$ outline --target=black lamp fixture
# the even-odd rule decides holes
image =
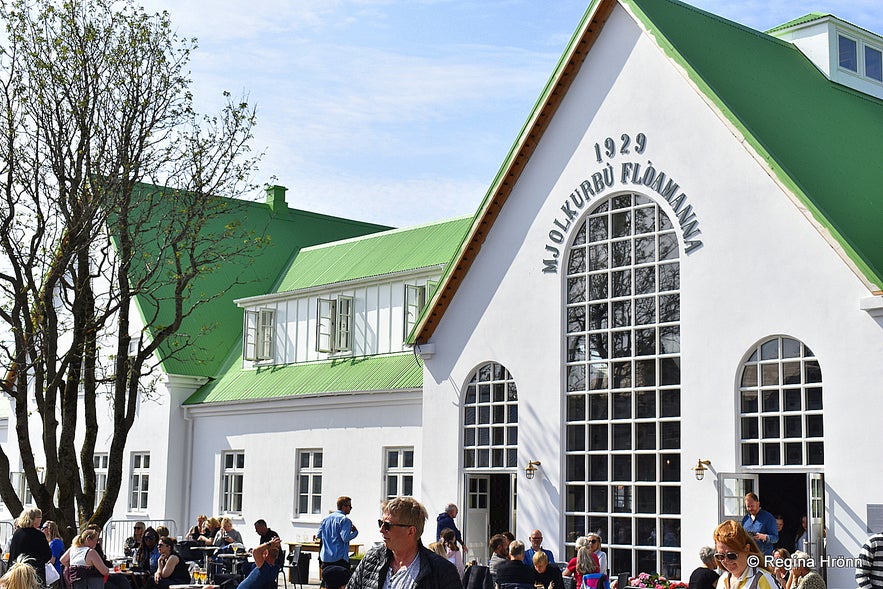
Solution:
[[[538,469],[537,467],[541,465],[541,461],[529,461],[525,469],[525,475],[528,480],[534,479],[536,473]]]

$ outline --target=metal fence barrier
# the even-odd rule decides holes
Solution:
[[[176,521],[169,519],[146,519],[142,520],[109,520],[105,525],[102,532],[102,547],[107,558],[115,558],[125,556],[125,551],[124,547],[126,539],[133,536],[133,529],[136,522],[143,522],[146,527],[152,527],[155,529],[159,526],[164,526],[169,528],[169,535],[175,538],[178,534]]]

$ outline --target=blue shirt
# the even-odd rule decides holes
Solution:
[[[746,514],[741,521],[743,527],[754,539],[762,553],[766,555],[772,555],[774,549],[774,545],[779,539],[777,524],[774,516],[761,508],[753,519],[750,514]],[[768,539],[765,542],[753,536],[758,533],[768,535]]]
[[[322,543],[319,558],[324,563],[329,563],[349,559],[349,542],[359,534],[353,528],[352,523],[342,511],[338,510],[325,517],[320,524],[317,535]]]
[[[533,566],[533,557],[536,552],[533,548],[526,548],[523,562],[528,565]],[[548,562],[551,564],[555,562],[553,554],[550,550],[546,549],[541,550],[546,554],[548,558]]]

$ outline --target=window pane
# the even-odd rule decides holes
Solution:
[[[857,73],[857,42],[842,35],[838,36],[839,56],[839,65],[844,68]]]
[[[865,75],[868,77],[878,81],[883,81],[883,54],[878,50],[865,46]]]

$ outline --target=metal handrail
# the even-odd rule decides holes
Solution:
[[[102,547],[105,553],[108,558],[114,558],[126,556],[124,547],[126,539],[133,536],[133,529],[136,522],[143,522],[146,527],[153,527],[164,526],[169,528],[170,536],[174,537],[177,536],[177,525],[175,520],[169,519],[128,519],[126,520],[109,520],[105,525],[102,532]]]

